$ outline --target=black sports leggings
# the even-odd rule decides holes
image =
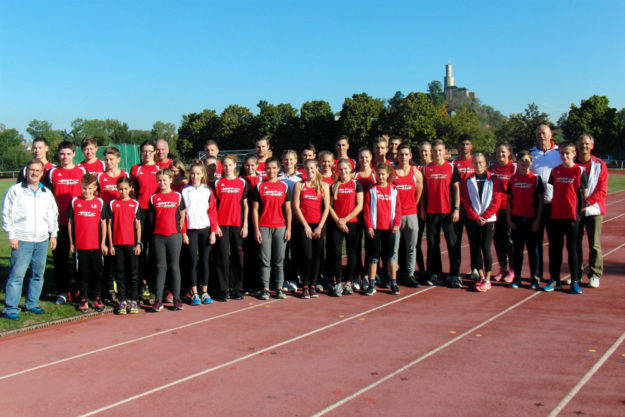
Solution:
[[[230,288],[237,290],[241,290],[242,286],[242,271],[243,267],[242,260],[242,239],[240,235],[241,231],[241,227],[233,226],[221,226],[222,233],[222,237],[218,238],[217,243],[218,250],[217,263],[217,273],[220,291],[226,291]]]
[[[486,223],[485,225],[481,226],[474,221],[467,219],[466,225],[470,246],[471,262],[472,266],[479,270],[484,269],[486,273],[492,271],[492,259],[491,248],[493,240],[495,223],[493,222]]]
[[[347,223],[348,233],[343,233],[333,221],[329,226],[329,235],[330,247],[333,252],[333,257],[334,275],[337,282],[349,282],[353,280],[356,269],[357,255],[359,247],[357,237],[357,222]],[[343,240],[346,244],[347,267],[345,276],[343,275],[342,258],[342,250]]]
[[[322,255],[323,242],[325,235],[325,226],[323,229],[320,238],[309,239],[305,234],[304,227],[300,225],[300,241],[302,265],[302,285],[307,286],[316,286]],[[319,224],[312,223],[308,226],[314,230]]]
[[[206,228],[202,229],[187,229],[187,235],[189,239],[189,247],[188,249],[190,254],[189,259],[190,265],[191,285],[196,288],[198,281],[198,257],[201,264],[201,271],[200,282],[202,286],[207,286],[209,277],[209,261],[211,249],[212,247],[209,242],[210,232],[210,228]]]

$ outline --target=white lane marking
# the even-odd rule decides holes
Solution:
[[[542,293],[542,291],[534,293],[483,322],[466,331],[445,343],[394,371],[364,387],[350,395],[318,412],[312,415],[312,417],[318,417],[324,415],[377,386],[424,360],[453,344],[475,331],[500,317],[510,311]],[[606,253],[604,257],[625,246],[625,243],[622,244]],[[571,275],[569,274],[562,278],[565,279]]]
[[[367,310],[349,317],[302,334],[267,347],[257,351],[209,368],[143,392],[81,415],[80,417],[91,416],[110,409],[166,389],[209,373],[259,355],[266,352],[297,341],[339,325],[351,320],[376,311],[436,288],[437,287],[429,287],[418,291],[373,308]]]
[[[614,343],[583,377],[578,382],[571,390],[549,414],[548,417],[555,417],[562,411],[571,400],[592,377],[607,360],[609,358],[625,339],[625,333],[624,331]]]
[[[147,335],[135,338],[122,342],[78,354],[65,358],[50,362],[2,376],[0,376],[0,381],[5,379],[35,371],[41,369],[84,357],[140,341],[168,333],[214,320],[232,315],[237,313],[242,312],[278,301],[277,300],[273,300],[266,303],[262,303],[226,313],[182,325],[177,327],[171,328]]]

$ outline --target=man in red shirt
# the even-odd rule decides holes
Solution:
[[[387,152],[388,159],[390,159],[393,165],[396,166],[398,162],[398,154],[399,148],[402,144],[402,138],[398,136],[391,136],[389,141],[388,154]]]
[[[61,165],[50,170],[49,175],[49,181],[53,189],[58,208],[59,216],[59,228],[57,240],[57,246],[53,253],[54,258],[55,278],[59,293],[56,304],[63,304],[70,300],[70,282],[69,275],[68,260],[70,249],[70,243],[68,231],[68,225],[69,219],[66,213],[72,199],[81,195],[81,181],[83,176],[86,172],[85,169],[74,164],[75,150],[74,144],[68,141],[62,141],[58,147],[58,157]]]
[[[350,164],[352,173],[355,169],[355,160],[349,158],[348,151],[350,146],[348,137],[345,135],[341,135],[338,139],[335,144],[335,148],[337,152],[337,155],[334,162],[334,171],[336,174],[339,160],[342,159],[347,159]]]
[[[257,170],[257,175],[264,180],[266,177],[266,173],[265,166],[266,162],[269,157],[269,140],[266,135],[261,135],[255,140],[256,155],[258,159]]]
[[[97,174],[105,171],[106,169],[105,165],[103,161],[97,158],[97,152],[98,148],[96,139],[92,137],[85,137],[81,143],[81,149],[85,157],[85,159],[78,165],[85,169],[88,173],[93,174]]]
[[[472,157],[473,146],[472,137],[466,133],[459,136],[458,143],[458,156],[453,162],[453,164],[459,173],[461,185],[465,183],[467,179],[471,177],[475,171],[473,164],[473,155]],[[460,214],[459,221],[455,223],[456,244],[459,256],[461,256],[461,251],[463,235],[463,230],[468,222],[466,214],[463,205],[461,205],[459,214]],[[473,279],[477,279],[477,269],[475,265],[471,265]],[[461,200],[467,198],[464,194],[467,188],[460,186]],[[461,265],[461,259],[459,261]]]
[[[606,211],[606,199],[608,184],[608,172],[606,163],[591,154],[594,147],[594,138],[588,134],[582,134],[577,140],[577,154],[576,163],[584,167],[588,180],[588,195],[585,200],[586,205],[583,209],[578,238],[577,254],[579,263],[580,277],[583,270],[583,261],[582,242],[585,230],[587,234],[589,251],[589,286],[593,288],[599,287],[599,281],[602,275],[603,267],[602,251],[600,238],[601,234],[603,218]]]
[[[460,177],[455,166],[445,160],[446,147],[442,140],[435,140],[432,146],[433,162],[425,166],[423,174],[424,179],[423,196],[421,200],[421,217],[426,220],[428,247],[427,270],[430,275],[428,285],[441,285],[444,281],[442,277],[442,269],[440,241],[441,227],[447,244],[450,266],[450,275],[449,284],[454,287],[462,287],[462,282],[459,274],[460,270],[460,247],[456,244],[455,223],[459,221],[460,199]]]
[[[552,232],[549,248],[549,258],[550,262],[549,269],[551,280],[542,290],[551,291],[560,287],[560,271],[565,236],[568,255],[569,268],[572,281],[571,292],[575,294],[581,294],[580,280],[581,276],[578,264],[577,237],[581,216],[587,193],[587,178],[583,168],[575,164],[576,146],[570,142],[565,142],[559,146],[559,152],[562,160],[562,164],[552,169],[548,183],[553,186],[553,197],[551,211]]]
[[[375,170],[376,165],[380,163],[384,163],[392,165],[392,161],[389,160],[386,156],[388,152],[388,141],[386,136],[380,136],[375,140],[373,148],[374,152],[373,153],[373,159],[371,162],[371,168]]]
[[[159,168],[171,168],[173,160],[169,158],[169,145],[167,141],[163,139],[158,139],[156,142],[155,157],[154,159]]]
[[[208,140],[205,144],[204,149],[205,153],[205,157],[214,157],[216,160],[216,166],[214,172],[214,179],[217,180],[222,177],[223,169],[221,162],[218,157],[220,151],[217,142],[214,140]]]
[[[44,185],[49,188],[51,187],[48,181],[48,171],[56,166],[53,163],[47,160],[47,154],[49,147],[47,140],[43,137],[38,137],[34,139],[32,144],[31,151],[33,155],[33,158],[39,161],[43,164],[44,168],[44,172],[41,181]],[[27,180],[26,173],[27,175],[27,166],[24,166],[18,175],[17,183],[23,182]]]

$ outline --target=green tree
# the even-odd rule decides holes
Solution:
[[[380,117],[384,109],[384,101],[380,99],[374,98],[365,93],[355,94],[350,98],[345,98],[340,114],[339,127],[340,133],[347,135],[350,139],[353,148],[356,149],[363,146],[370,146],[369,142],[376,136],[380,134]]]
[[[560,119],[561,127],[565,138],[571,141],[575,141],[582,133],[587,133],[593,136],[595,140],[595,152],[599,154],[609,154],[618,152],[622,152],[625,145],[625,141],[623,135],[623,123],[620,121],[615,108],[609,107],[609,101],[607,97],[603,96],[594,95],[586,100],[581,100],[580,107],[572,104],[568,113],[565,118]]]
[[[494,151],[495,143],[495,138],[493,130],[484,129],[478,116],[469,105],[466,105],[453,114],[449,120],[445,134],[446,140],[449,147],[455,147],[459,136],[463,134],[467,134],[471,136],[473,140],[475,150],[490,153]]]
[[[308,143],[312,143],[319,149],[332,149],[333,143],[338,138],[338,132],[337,125],[334,114],[329,103],[320,99],[315,101],[308,101],[303,104],[300,110],[299,140],[296,147],[300,148]]]
[[[48,160],[55,160],[56,150],[59,144],[64,140],[72,140],[71,136],[64,131],[53,129],[52,125],[50,122],[43,120],[32,120],[29,124],[26,130],[31,136],[33,140],[38,137],[43,137],[48,141],[49,147]]]
[[[262,99],[258,104],[259,113],[255,118],[254,124],[258,132],[266,135],[270,140],[272,149],[277,150],[281,150],[293,147],[293,144],[297,142],[297,133],[298,123],[297,110],[289,104],[282,103],[277,105],[273,105]]]
[[[440,116],[446,117],[446,114],[442,115],[430,99],[427,94],[418,92],[411,92],[404,98],[399,100],[395,107],[388,107],[385,111],[385,128],[388,133],[395,134],[401,136],[405,143],[409,143],[413,146],[423,140],[433,140],[438,137],[437,130],[444,122]]]
[[[183,116],[182,122],[178,130],[178,139],[176,147],[181,157],[187,159],[196,158],[199,151],[202,151],[205,142],[210,139],[216,139],[220,125],[219,118],[214,110],[205,109],[200,113],[191,113]]]
[[[27,163],[31,156],[24,146],[24,137],[15,129],[8,129],[2,124],[0,124],[0,149],[3,149],[0,153],[0,170],[18,170]]]
[[[104,146],[113,143],[128,143],[131,137],[127,123],[112,119],[88,119],[76,118],[71,123],[72,129],[70,133],[73,141],[78,146],[85,137],[94,137],[100,146]]]
[[[508,118],[496,132],[496,138],[500,141],[507,141],[511,143],[515,152],[524,149],[529,149],[535,146],[536,142],[535,129],[542,124],[552,125],[547,114],[539,111],[538,107],[535,103],[530,103],[523,113],[511,114]]]
[[[235,105],[230,105],[224,109],[219,117],[220,123],[218,137],[220,148],[226,149],[249,148],[253,148],[255,136],[254,121],[254,114],[246,107]]]
[[[146,140],[153,140],[153,138],[152,131],[147,130],[143,130],[133,129],[128,131],[130,136],[128,143],[135,144],[140,144]]]
[[[428,85],[428,96],[435,106],[439,106],[445,102],[445,96],[444,96],[441,82],[437,80],[432,80]]]

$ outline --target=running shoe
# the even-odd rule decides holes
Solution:
[[[69,293],[67,294],[62,294],[58,295],[58,296],[55,303],[57,305],[62,305],[67,303],[69,298]]]
[[[461,276],[452,276],[454,277],[450,277],[450,285],[453,287],[462,288],[462,281],[460,277]]]
[[[508,271],[508,272],[503,278],[504,282],[508,283],[512,283],[514,281],[515,277],[515,273],[512,271]]]
[[[482,278],[475,284],[475,289],[480,292],[486,292],[491,289],[491,282],[485,279],[486,278]]]
[[[557,282],[553,279],[549,281],[548,284],[543,287],[543,291],[548,292],[552,292],[557,286]]]
[[[430,275],[427,281],[427,285],[432,286],[439,285],[439,279],[438,275],[434,274],[433,274],[431,275]]]
[[[288,291],[293,292],[291,293],[296,293],[298,289],[298,286],[296,281],[288,281],[287,283]]]
[[[569,279],[566,279],[562,282],[567,285],[571,285],[572,281],[571,278],[567,278]]]
[[[362,288],[361,286],[362,291],[366,292],[368,290],[369,286],[369,282],[368,278],[363,278],[362,281]]]
[[[240,290],[232,289],[230,293],[230,299],[235,300],[241,300],[244,298],[243,294]]]
[[[174,299],[173,294],[171,291],[167,290],[165,293],[164,302],[167,303],[173,303]]]
[[[77,310],[82,313],[86,313],[88,310],[88,303],[85,299],[81,299],[77,307]]]
[[[589,287],[594,288],[598,288],[600,285],[600,280],[598,276],[596,275],[592,275],[589,279]]]
[[[278,290],[276,296],[277,299],[286,299],[287,297],[287,296],[283,290]]]
[[[399,295],[400,293],[400,291],[397,285],[395,284],[391,284],[391,294],[395,295]]]
[[[521,284],[517,281],[515,281],[511,283],[510,288],[514,289],[518,289],[520,285]]]
[[[176,310],[183,310],[184,306],[180,298],[175,298],[173,301],[173,309]]]
[[[259,298],[262,300],[268,300],[270,298],[270,294],[268,289],[263,289],[260,294]]]
[[[310,294],[311,298],[315,298],[319,296],[318,293],[316,286],[311,286],[309,289]]]
[[[317,291],[315,292],[320,292],[324,291],[324,286],[322,284],[318,284],[313,288]],[[311,295],[312,297],[312,293],[311,291]]]
[[[43,314],[45,312],[41,307],[37,306],[30,309],[25,310],[25,311],[33,313],[39,315],[39,314]]]
[[[191,305],[194,306],[198,306],[202,304],[199,294],[195,293],[197,294],[193,294],[191,298]]]
[[[504,270],[500,270],[499,273],[493,276],[493,277],[491,278],[497,282],[501,281],[504,277],[504,276],[508,274],[508,271]]]
[[[574,281],[571,286],[571,293],[576,294],[582,294],[582,290],[580,286],[578,281]]]
[[[162,301],[157,299],[158,300],[155,300],[153,305],[151,309],[151,312],[158,312],[164,309]]]
[[[202,304],[211,304],[213,301],[211,297],[207,292],[203,293],[201,297]]]
[[[560,281],[558,281],[555,288],[556,291],[562,291],[563,289],[562,282]]]
[[[411,276],[410,278],[409,276],[409,281],[410,285],[414,288],[419,288],[421,287],[421,283],[419,281],[417,277]]]
[[[19,320],[19,316],[18,313],[3,313],[3,317],[7,319],[15,321]]]
[[[531,278],[531,289],[535,290],[539,290],[540,288],[540,282],[539,277],[535,276]]]
[[[337,283],[334,288],[333,295],[337,297],[339,297],[343,295],[343,287],[342,283]]]
[[[117,314],[120,315],[127,315],[128,303],[124,300],[120,302],[118,307],[117,310]]]
[[[92,305],[95,311],[100,312],[104,311],[105,307],[105,306],[100,297],[97,297],[92,303]]]
[[[360,280],[354,280],[352,286],[353,290],[358,291],[361,289]]]
[[[284,292],[288,292],[289,290],[289,282],[285,280],[283,283],[282,290]]]
[[[478,281],[480,277],[479,278],[479,274],[477,270],[477,269],[473,268],[471,274],[471,279],[474,281]]]
[[[376,290],[374,285],[370,285],[365,293],[366,296],[370,296],[376,293]]]
[[[138,305],[136,301],[132,301],[129,303],[128,312],[130,314],[137,314],[139,313],[139,309]]]
[[[346,295],[352,295],[353,293],[353,289],[351,285],[349,284],[345,284],[343,287],[343,294]]]
[[[305,287],[302,292],[301,298],[304,299],[310,299],[310,293],[308,288],[306,287]]]

